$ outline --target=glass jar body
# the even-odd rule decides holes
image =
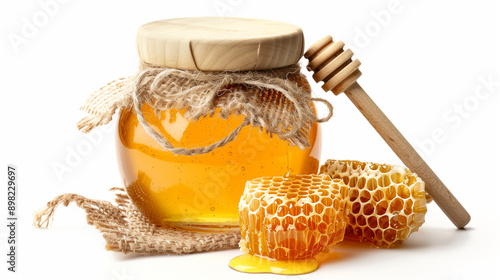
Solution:
[[[207,154],[193,155],[175,155],[162,147],[146,133],[132,109],[121,110],[117,130],[116,142],[119,169],[128,195],[137,208],[150,222],[161,226],[165,225],[185,228],[214,230],[239,226],[238,204],[247,181],[257,177],[268,176],[282,176],[288,174],[317,174],[321,147],[319,127],[315,122],[311,127],[309,139],[311,147],[304,150],[290,146],[284,141],[275,136],[271,137],[259,128],[248,126],[244,127],[234,141]],[[217,113],[194,121],[185,119],[182,111],[172,110],[161,111],[159,118],[154,114],[154,110],[149,105],[143,105],[142,110],[147,122],[167,139],[176,147],[190,148],[209,145],[226,136],[243,122],[243,116],[231,116],[227,119],[220,118]]]

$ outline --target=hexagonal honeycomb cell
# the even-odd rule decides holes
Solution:
[[[344,160],[328,160],[320,169],[320,174],[328,174],[334,179],[341,179],[349,188],[349,199],[352,204],[352,209],[348,216],[348,224],[345,235],[346,239],[354,239],[365,242],[369,242],[380,247],[393,247],[401,244],[403,240],[407,239],[411,233],[416,232],[425,221],[426,205],[426,195],[424,183],[417,175],[404,167],[385,164]]]
[[[319,253],[343,239],[347,223],[348,199],[348,189],[341,179],[332,179],[327,175],[295,175],[286,177],[262,177],[247,182],[239,204],[241,237],[240,246],[243,252],[276,260],[294,261],[314,258]]]

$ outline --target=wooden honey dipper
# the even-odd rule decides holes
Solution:
[[[341,40],[334,43],[331,36],[326,36],[315,43],[308,49],[304,55],[309,61],[308,70],[314,71],[313,79],[317,82],[324,81],[322,88],[326,91],[331,91],[336,95],[344,92],[407,167],[418,175],[426,183],[426,190],[437,204],[454,224],[458,228],[464,228],[470,220],[470,216],[466,210],[431,169],[393,124],[356,81],[362,75],[358,68],[361,64],[358,59],[352,61],[353,52],[349,49],[343,50],[344,44]]]

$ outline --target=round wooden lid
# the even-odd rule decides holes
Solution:
[[[294,64],[301,58],[304,48],[304,42],[302,30],[298,27],[291,24],[276,21],[244,18],[212,17],[197,17],[193,18],[182,18],[162,20],[145,24],[138,29],[137,36],[137,46],[139,57],[143,62],[173,68],[189,70],[216,71],[260,70],[283,67]]]

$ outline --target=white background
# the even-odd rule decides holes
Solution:
[[[307,1],[282,1],[217,0],[199,1],[61,1],[48,12],[43,7],[48,0],[1,1],[0,112],[1,180],[0,203],[0,272],[0,279],[179,279],[183,278],[206,279],[500,279],[499,211],[500,103],[500,4],[494,1]],[[415,147],[425,146],[419,150],[424,158],[471,214],[472,220],[465,230],[457,230],[434,203],[429,206],[425,225],[398,249],[390,250],[368,248],[345,243],[337,245],[330,257],[315,273],[294,277],[266,274],[254,275],[235,272],[226,265],[230,259],[241,254],[237,249],[182,256],[138,257],[105,251],[103,240],[98,231],[86,224],[83,211],[74,206],[58,209],[53,226],[45,230],[32,227],[32,213],[58,194],[72,192],[95,198],[112,200],[113,196],[107,189],[121,184],[115,157],[113,124],[107,129],[98,130],[103,139],[92,144],[92,149],[66,172],[58,175],[53,166],[66,163],[66,158],[88,138],[77,130],[75,124],[83,116],[78,110],[90,93],[113,79],[135,73],[137,63],[134,41],[137,26],[154,20],[187,16],[231,16],[273,19],[293,23],[303,28],[307,46],[329,33],[336,40],[343,40],[363,63],[360,84]],[[323,92],[318,85],[313,85],[314,94],[332,101],[335,108],[334,119],[323,125],[324,139],[322,158],[352,159],[400,164],[399,160],[346,97]],[[18,166],[18,264],[16,273],[7,272],[6,215],[6,166],[10,163]],[[22,34],[28,24],[36,24],[36,30]],[[483,86],[481,79],[494,81],[489,89]],[[431,141],[434,134],[441,136]]]

